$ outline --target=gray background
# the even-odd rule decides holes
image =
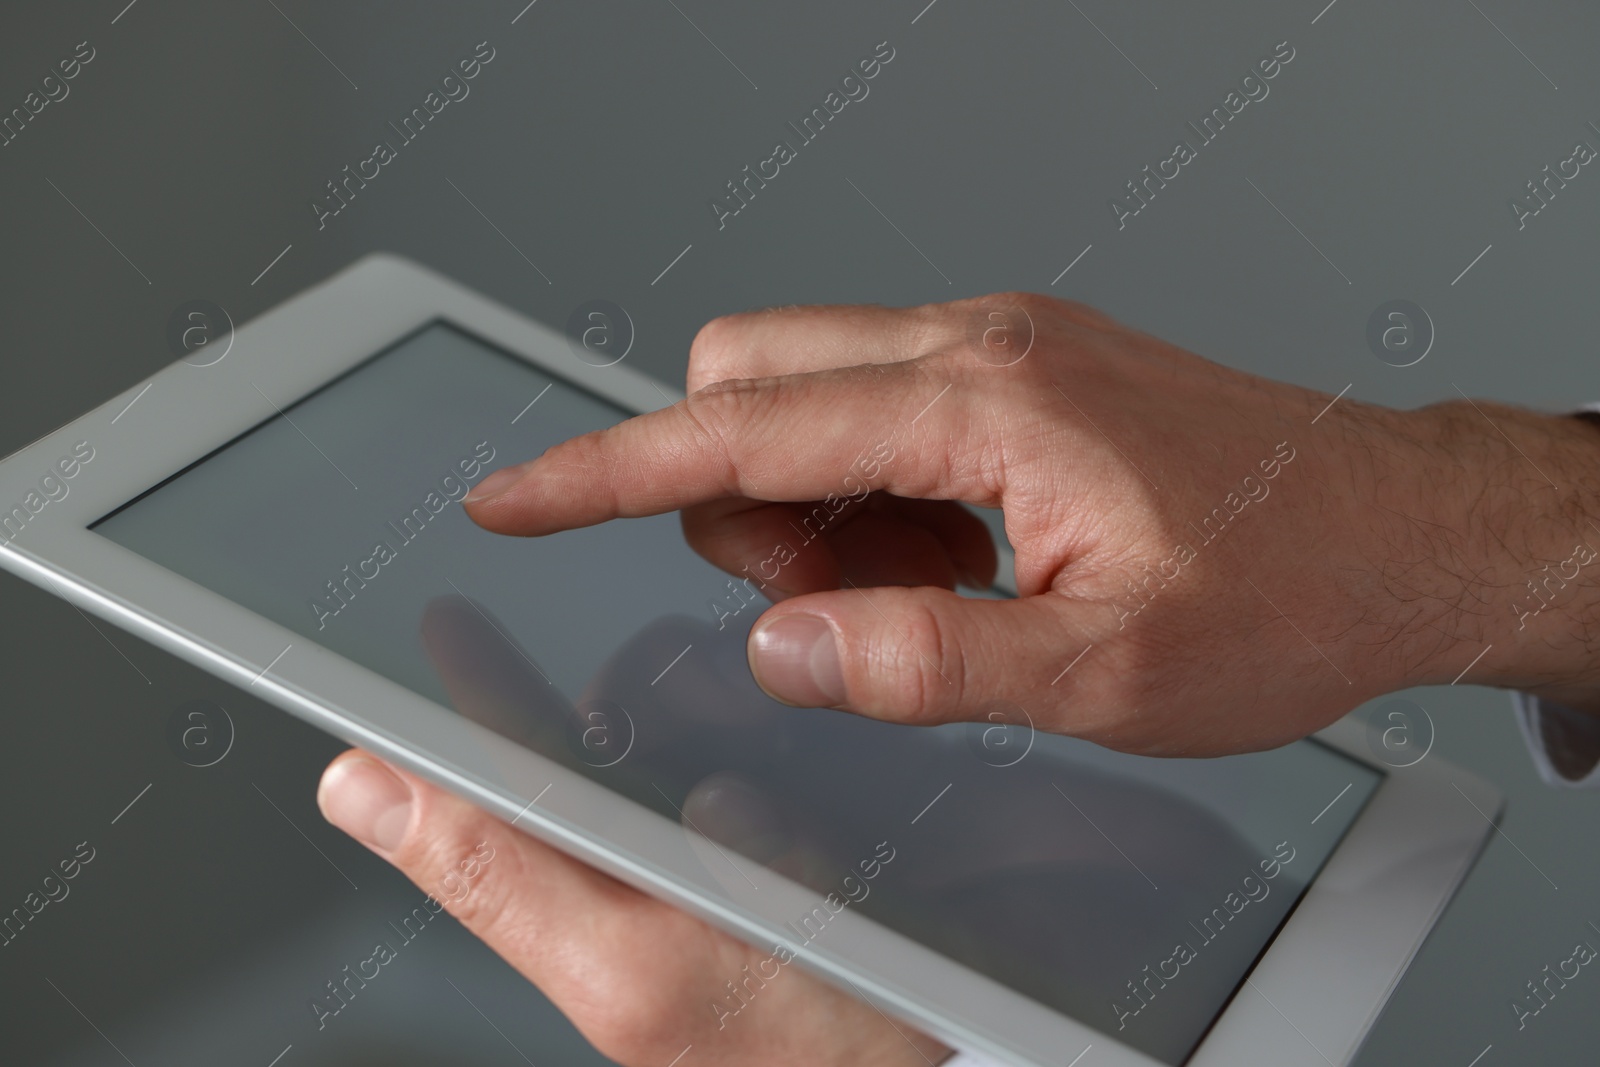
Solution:
[[[553,1],[414,4],[138,0],[10,6],[0,17],[0,107],[10,109],[84,38],[99,54],[1,155],[0,453],[19,447],[169,363],[165,321],[182,301],[206,297],[242,322],[372,249],[402,252],[556,327],[583,300],[601,296],[627,307],[640,333],[630,362],[679,380],[694,329],[712,315],[753,306],[828,301],[906,304],[1018,287],[1073,297],[1226,364],[1403,407],[1467,392],[1557,409],[1600,394],[1591,330],[1599,178],[1585,171],[1520,233],[1506,201],[1600,122],[1593,60],[1600,10],[1575,3],[1234,3],[1215,9],[1172,2],[821,2],[759,11],[723,0]],[[316,987],[421,895],[319,819],[313,782],[336,743],[120,633],[96,634],[73,608],[0,575],[4,856],[0,903],[8,910],[84,838],[100,850],[72,890],[0,953],[7,1060],[120,1064],[85,1016],[135,1062],[261,1062],[305,1063],[580,1062],[570,1035],[495,958],[443,920],[347,1012],[314,1037],[299,986]],[[1531,771],[1501,694],[1465,689],[1411,693],[1438,729],[1434,751],[1500,783],[1510,807],[1497,837],[1390,1004],[1361,1063],[1591,1063],[1600,1030],[1584,975],[1519,1033],[1509,1000],[1592,931],[1594,796],[1546,790]],[[796,161],[720,233],[706,202],[886,38],[897,57]],[[452,105],[321,232],[307,203],[484,39],[498,51],[463,102]],[[1296,59],[1121,233],[1105,203],[1285,39]],[[174,707],[201,694],[227,705],[239,730],[234,751],[218,766],[196,770],[175,759],[162,736]],[[1426,307],[1439,336],[1425,361],[1397,369],[1375,359],[1363,340],[1368,313],[1394,297]],[[109,821],[147,783],[153,787],[114,827]]]

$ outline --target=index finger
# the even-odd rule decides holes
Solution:
[[[881,489],[903,496],[996,504],[995,492],[979,476],[982,466],[976,456],[962,456],[956,438],[964,421],[962,391],[932,363],[914,360],[772,378],[722,382],[698,391],[680,403],[559,444],[529,463],[499,471],[485,480],[464,500],[474,521],[495,532],[536,536],[622,518],[660,514],[727,497],[788,501],[852,500]]]
[[[907,360],[952,340],[951,318],[942,304],[911,308],[892,308],[875,305],[815,305],[773,308],[722,316],[707,323],[698,333],[690,349],[687,383],[691,391],[728,379],[753,378]]]

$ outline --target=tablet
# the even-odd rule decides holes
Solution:
[[[174,365],[0,464],[0,564],[306,720],[445,786],[526,831],[765,950],[765,959],[728,980],[705,1012],[726,1027],[790,966],[803,966],[951,1045],[1018,1066],[1345,1064],[1489,834],[1501,798],[1485,783],[1434,758],[1401,770],[1375,762],[1352,722],[1276,751],[1207,760],[1144,759],[1033,731],[1024,707],[974,708],[979,722],[919,729],[772,702],[753,684],[743,653],[748,630],[767,602],[690,551],[674,515],[619,521],[533,540],[495,536],[473,525],[459,501],[494,468],[682,397],[577,337],[557,334],[412,263],[373,256],[238,329],[223,359]],[[604,310],[582,328],[611,329]]]

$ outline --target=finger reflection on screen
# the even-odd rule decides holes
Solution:
[[[743,635],[682,616],[659,617],[622,642],[573,701],[550,683],[537,662],[486,608],[457,595],[430,600],[422,622],[423,644],[459,713],[680,823],[707,872],[732,893],[741,877],[721,852],[733,851],[1045,1002],[1104,1014],[1107,999],[1148,962],[1169,957],[1173,916],[1206,916],[1219,901],[1210,872],[1249,873],[1260,858],[1227,823],[1187,796],[1072,758],[1076,742],[1041,736],[1020,762],[996,768],[974,758],[962,727],[907,728],[823,709],[793,709],[770,700],[753,682],[744,659]],[[907,805],[941,782],[959,791],[910,824]],[[1115,845],[1101,830],[1105,822],[1137,826],[1139,836]],[[683,657],[664,676],[659,667],[688,648],[702,654]],[[1213,1010],[1208,996],[1194,1010]]]

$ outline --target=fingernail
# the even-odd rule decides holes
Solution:
[[[328,821],[368,846],[387,852],[396,849],[404,838],[409,822],[413,798],[410,787],[382,764],[370,759],[357,757],[341,761],[324,774],[318,793],[319,806]]]
[[[786,614],[761,625],[752,634],[750,652],[751,667],[757,683],[772,697],[795,706],[833,707],[844,703],[846,695],[836,640],[831,626],[820,617],[804,614]]]
[[[499,469],[482,480],[464,499],[465,503],[479,502],[499,495],[521,479],[525,463]]]

